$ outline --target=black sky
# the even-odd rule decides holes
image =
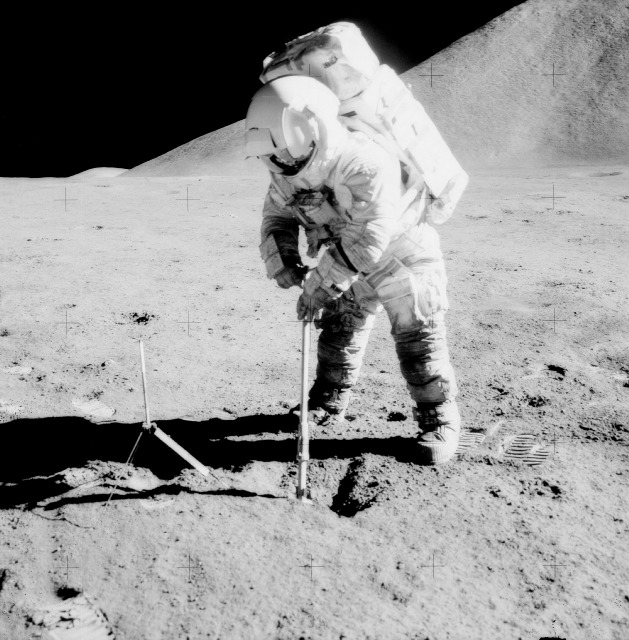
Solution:
[[[137,10],[134,4],[101,4],[83,11],[33,8],[5,21],[2,101],[0,105],[1,177],[68,176],[93,167],[108,166],[130,168],[199,136],[243,118],[250,98],[257,88],[262,59],[286,41],[332,21],[347,20],[357,23],[382,61],[401,73],[521,2],[506,0],[461,4],[441,1],[430,5],[420,0],[404,9],[392,8],[384,15],[386,3],[381,3],[379,10],[344,8],[345,2],[304,9],[302,2],[290,11],[288,3],[267,3],[255,9],[234,3],[172,4],[165,10],[154,2],[150,11],[130,17],[128,6]],[[208,17],[207,8],[221,6],[220,16]]]

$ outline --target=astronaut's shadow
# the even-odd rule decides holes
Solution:
[[[0,450],[0,486],[17,483],[33,478],[49,476],[68,468],[85,466],[89,461],[126,462],[142,429],[141,424],[109,423],[95,424],[77,416],[60,418],[20,419],[3,425],[4,445]],[[157,426],[204,464],[214,468],[236,470],[256,461],[289,463],[295,461],[297,450],[298,417],[291,415],[274,415],[258,414],[229,420],[213,419],[197,422],[182,420],[157,421]],[[392,437],[344,439],[310,438],[310,458],[322,460],[334,458],[349,459],[368,453],[394,457],[401,461],[412,461],[413,438]],[[158,478],[171,479],[189,465],[165,444],[145,431],[132,462],[135,466],[149,468]]]
[[[223,467],[240,468],[254,461],[291,463],[295,461],[297,452],[297,430],[294,438],[278,440],[236,440],[228,439],[212,442],[203,457],[203,462],[215,468]],[[401,462],[412,462],[416,443],[414,438],[395,437],[385,438],[316,438],[311,437],[309,441],[310,460],[343,459],[351,459],[366,454],[372,454],[392,457]]]
[[[155,476],[166,481],[173,479],[184,469],[189,467],[188,463],[156,437],[142,430],[141,424],[108,423],[95,424],[78,417],[21,419],[3,425],[4,446],[0,450],[0,509],[29,504],[61,494],[74,486],[65,480],[63,471],[70,468],[81,468],[91,463],[106,462],[127,462],[139,434],[143,434],[132,462],[136,467],[149,469]],[[291,463],[296,461],[298,420],[295,416],[277,415],[253,415],[230,420],[213,419],[201,422],[179,420],[159,421],[157,426],[203,463],[211,468],[237,471],[256,461]],[[310,460],[351,459],[369,453],[393,457],[402,462],[413,462],[414,438],[393,437],[389,438],[330,439],[316,438],[310,440]]]
[[[181,444],[187,443],[203,463],[214,468],[228,468],[236,470],[256,461],[294,463],[297,453],[298,417],[293,415],[271,415],[259,414],[226,421],[209,421],[205,423],[198,423],[200,430],[193,439],[187,441],[181,433]],[[383,438],[319,438],[310,436],[310,458],[314,460],[337,459],[350,459],[369,453],[393,457],[400,461],[412,462],[416,439],[399,437]],[[174,437],[177,432],[177,425],[173,424],[170,432],[168,423],[164,423],[163,429]],[[257,437],[265,434],[282,435],[281,439],[276,437]],[[200,432],[207,429],[205,436]],[[241,436],[255,436],[252,438],[245,438]]]

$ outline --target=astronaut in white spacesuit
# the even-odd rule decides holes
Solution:
[[[261,159],[270,170],[271,182],[263,207],[261,252],[270,278],[274,278],[281,288],[304,287],[297,304],[297,319],[314,319],[319,329],[317,376],[309,395],[309,407],[320,420],[342,421],[358,376],[375,315],[384,307],[389,317],[401,371],[416,407],[413,412],[418,424],[418,461],[423,464],[441,464],[452,458],[459,444],[460,418],[456,402],[457,386],[447,347],[445,325],[447,281],[437,231],[420,216],[411,228],[401,225],[403,184],[399,160],[364,134],[346,129],[338,119],[339,101],[331,90],[313,78],[302,76],[284,76],[266,83],[253,97],[246,118],[246,153]],[[298,249],[299,225],[306,230],[309,257],[320,255],[317,267],[306,276]]]

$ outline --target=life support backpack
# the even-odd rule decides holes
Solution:
[[[430,223],[441,224],[451,216],[468,182],[468,176],[457,161],[427,113],[398,75],[387,65],[381,64],[357,27],[353,23],[339,22],[318,29],[288,42],[282,51],[271,53],[263,62],[263,71],[259,79],[264,83],[284,75],[308,75],[321,81],[335,93],[341,102],[339,119],[351,130],[361,131],[399,158],[402,166],[405,189],[403,200],[404,219],[413,224],[424,211]]]

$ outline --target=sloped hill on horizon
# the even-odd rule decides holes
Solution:
[[[245,160],[244,133],[244,119],[199,137],[128,171],[125,175],[136,176],[144,176],[215,175],[231,176],[244,175],[266,175],[267,171],[261,163],[255,159]]]
[[[559,2],[528,0],[404,74],[462,162],[487,164],[527,162],[623,161],[629,158],[629,4],[620,0],[563,0]],[[433,74],[444,74],[430,79],[431,66]]]
[[[83,179],[100,178],[107,178],[116,177],[126,172],[128,169],[113,167],[95,167],[70,176],[70,178],[79,178]]]
[[[468,168],[497,164],[623,161],[629,159],[629,6],[621,0],[564,0],[555,4],[542,0],[530,0],[505,13],[402,75],[435,122],[459,159]],[[248,175],[265,172],[255,161],[244,162],[243,120],[200,137],[126,172],[131,176],[204,175]]]

